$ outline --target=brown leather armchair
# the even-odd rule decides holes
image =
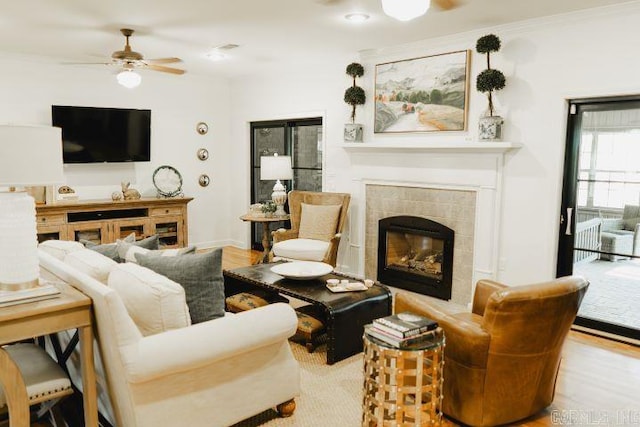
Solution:
[[[560,363],[562,346],[588,286],[588,282],[582,277],[570,276],[543,283],[513,287],[486,280],[477,282],[471,313],[450,314],[424,300],[399,292],[395,299],[395,312],[411,311],[436,320],[444,330],[446,341],[443,392],[443,413],[470,426],[492,426],[513,422],[533,415],[551,404],[554,396],[556,379]]]
[[[315,261],[321,261],[336,266],[337,253],[343,227],[346,221],[348,208],[350,201],[350,194],[341,193],[300,191],[294,190],[288,194],[288,201],[290,212],[291,230],[281,229],[272,232],[273,242],[271,257],[275,256],[287,259],[291,259]],[[330,225],[331,230],[326,234],[326,238],[303,238],[300,232],[303,209],[303,204],[328,207],[336,207],[337,217]],[[322,222],[319,217],[314,222]],[[296,242],[290,241],[296,238]],[[283,245],[284,241],[289,241]]]

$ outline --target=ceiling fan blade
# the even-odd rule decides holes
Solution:
[[[156,71],[164,72],[181,75],[185,73],[186,71],[185,70],[168,67],[159,65],[147,64],[146,68]]]
[[[449,10],[455,8],[459,6],[459,2],[456,0],[434,0],[434,3],[442,10]]]
[[[144,61],[151,64],[163,64],[181,62],[183,61],[179,58],[173,57],[169,58],[165,58],[145,59]]]

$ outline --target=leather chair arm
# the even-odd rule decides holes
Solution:
[[[480,325],[456,317],[440,307],[436,307],[423,300],[419,300],[399,292],[395,297],[394,313],[409,311],[436,320],[445,333],[446,345],[445,355],[463,366],[475,368],[486,368],[488,352],[491,337]]]
[[[487,302],[489,298],[494,292],[499,291],[503,289],[509,287],[505,285],[494,281],[488,280],[481,280],[477,282],[474,297],[473,303],[472,312],[483,317]]]
[[[276,230],[272,232],[273,244],[283,241],[298,238],[298,230],[290,229],[285,229],[281,228]]]

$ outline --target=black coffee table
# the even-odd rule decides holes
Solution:
[[[345,279],[350,277],[336,273],[332,273],[317,279],[309,280],[297,280],[287,279],[269,270],[275,263],[269,263],[223,271],[226,297],[242,292],[249,292],[257,288],[288,296],[311,303],[320,309],[324,315],[323,321],[327,329],[328,340],[327,345],[327,363],[332,364],[362,351],[364,326],[377,318],[391,314],[392,306],[391,292],[383,285],[377,284],[365,291],[334,293],[326,289],[326,280],[330,278]]]

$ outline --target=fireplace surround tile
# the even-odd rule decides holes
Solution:
[[[476,203],[476,192],[468,190],[369,184],[365,185],[365,228],[365,277],[376,277],[377,268],[378,221],[384,217],[406,215],[423,217],[440,223],[455,230],[455,237],[452,288],[452,302],[465,306],[471,302],[473,271],[473,257]]]

